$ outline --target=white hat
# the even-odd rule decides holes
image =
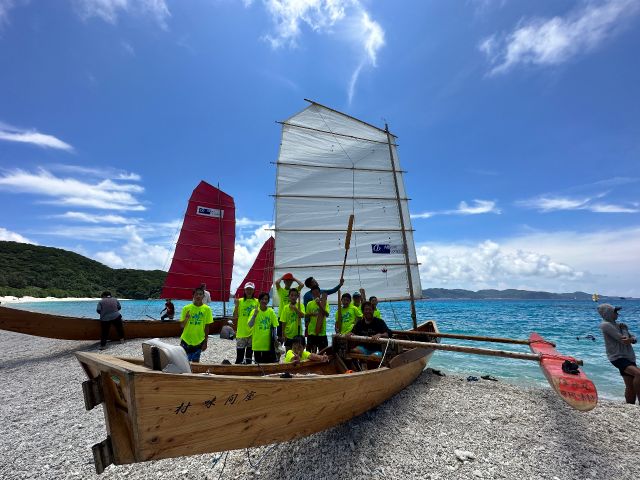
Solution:
[[[244,289],[251,288],[255,290],[255,286],[253,282],[247,282],[246,284],[245,282]]]

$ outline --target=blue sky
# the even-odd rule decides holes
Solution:
[[[399,139],[399,154],[406,176],[423,288],[518,288],[640,296],[640,62],[640,3],[636,0],[564,1],[469,0],[465,1],[260,0],[62,0],[55,2],[0,0],[0,238],[71,249],[114,267],[166,268],[189,193],[203,179],[234,195],[239,220],[236,253],[236,283],[250,265],[272,222],[274,178],[280,131],[277,123],[305,107],[307,97],[382,127],[386,120]]]

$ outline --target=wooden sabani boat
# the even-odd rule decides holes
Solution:
[[[93,447],[96,470],[99,474],[110,464],[123,464],[251,447],[286,441],[326,429],[346,421],[380,404],[413,382],[424,369],[434,350],[418,348],[406,350],[389,346],[382,358],[350,354],[347,338],[335,337],[335,344],[329,348],[330,363],[305,362],[301,364],[227,365],[192,364],[192,373],[180,374],[165,373],[145,366],[143,360],[80,352],[76,356],[89,378],[83,385],[87,410],[102,403],[106,421],[107,439]],[[419,331],[402,332],[402,338],[430,339],[427,332],[437,330],[434,322],[429,321],[419,327]]]
[[[100,321],[95,319],[55,315],[4,307],[0,306],[0,329],[25,334],[56,339],[71,340],[100,340]],[[123,320],[125,339],[141,338],[170,337],[180,336],[182,332],[179,321],[129,320]],[[209,331],[210,334],[219,333],[223,325],[227,322],[228,318],[216,318]],[[110,340],[117,340],[117,334],[114,328],[110,328]]]

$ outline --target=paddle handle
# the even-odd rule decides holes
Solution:
[[[344,279],[344,274],[346,266],[348,251],[350,247],[350,243],[352,231],[354,220],[354,214],[350,214],[349,220],[345,242],[345,253],[341,272],[340,281],[342,283]]]

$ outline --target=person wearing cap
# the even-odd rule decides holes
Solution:
[[[303,297],[303,303],[306,309],[308,303],[314,299],[311,289],[316,285],[320,290],[320,294],[323,294],[327,296],[337,292],[344,283],[343,279],[340,280],[339,284],[332,289],[326,290],[321,289],[317,281],[313,277],[309,277],[305,280],[304,285],[311,290],[305,293]]]
[[[251,282],[247,282],[244,286],[243,298],[234,298],[234,305],[233,318],[237,321],[236,346],[237,356],[235,364],[243,364],[241,363],[251,364],[253,355],[252,346],[252,330],[248,325],[250,313],[259,306],[258,300],[254,297],[255,285]]]
[[[220,338],[222,339],[226,339],[233,340],[235,337],[235,331],[233,328],[233,322],[232,320],[228,320],[226,325],[224,325],[221,329],[220,334]]]
[[[296,291],[300,292],[303,286],[302,282],[297,279],[290,273],[286,273],[278,279],[274,281],[274,283],[279,299],[279,304],[280,308],[290,302],[288,298],[290,289],[291,289],[293,282],[297,283]],[[284,282],[284,288],[281,283],[281,282]]]
[[[354,292],[352,296],[353,300],[351,303],[352,306],[355,307],[357,314],[358,318],[363,316],[361,306],[366,300],[365,290],[361,288],[358,292]]]
[[[620,372],[625,384],[625,398],[627,403],[631,404],[635,404],[637,400],[640,404],[640,369],[636,364],[636,357],[632,346],[630,345],[637,343],[636,337],[630,334],[626,324],[616,322],[619,316],[618,312],[623,307],[615,307],[607,303],[598,306],[598,312],[603,320],[600,325],[604,338],[607,356],[609,360]]]

